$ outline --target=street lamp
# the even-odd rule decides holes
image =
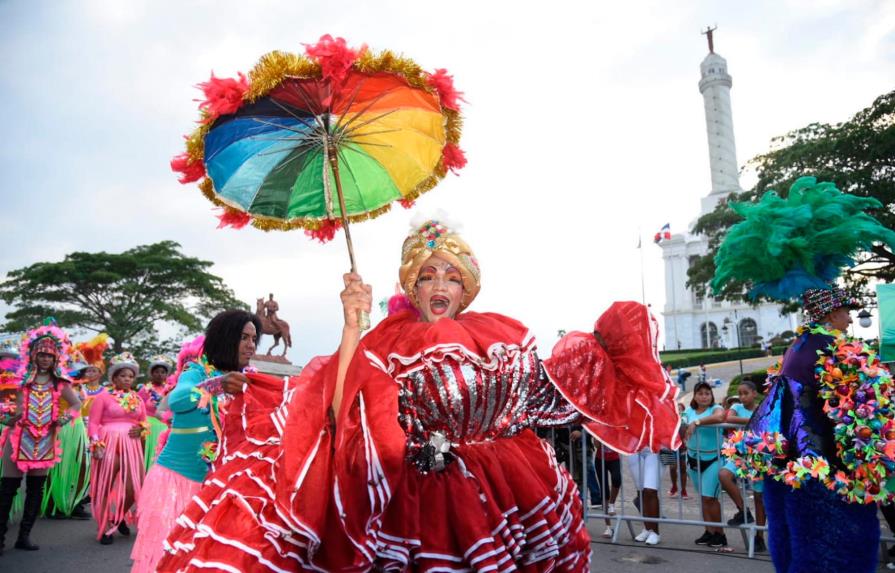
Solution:
[[[729,317],[724,319],[724,326],[722,327],[722,331],[725,336],[727,335],[729,330],[735,326],[728,327],[732,323]],[[738,360],[741,379],[744,374],[742,359],[739,347],[735,350],[738,354]],[[737,346],[739,346],[739,340],[737,340]]]
[[[859,325],[864,328],[869,328],[872,324],[871,313],[865,309],[862,309],[857,316],[859,320]]]

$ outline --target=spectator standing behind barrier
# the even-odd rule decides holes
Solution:
[[[595,439],[595,455],[594,460],[599,488],[602,493],[602,500],[605,513],[610,516],[616,515],[615,505],[622,483],[620,455]],[[609,519],[605,519],[606,528],[603,534],[605,538],[613,537]]]
[[[575,455],[575,459],[580,460],[581,441],[583,435],[586,440],[586,461],[575,467],[585,467],[586,472],[586,484],[589,494],[589,502],[585,499],[583,486],[580,489],[583,502],[587,502],[590,508],[595,508],[601,506],[601,485],[598,484],[593,462],[594,458],[594,449],[592,443],[589,438],[583,431],[582,426],[573,426],[570,435],[573,444]]]
[[[716,404],[711,387],[707,382],[698,382],[694,388],[693,398],[683,417],[688,425],[686,430],[688,471],[691,481],[695,483],[701,498],[703,521],[720,523],[721,515],[719,499],[721,490],[718,475],[721,466],[720,453],[720,433],[718,428],[706,427],[725,422],[725,411],[721,406]],[[722,529],[717,526],[707,526],[703,535],[695,540],[696,544],[722,548],[728,544]]]
[[[658,496],[659,476],[660,471],[658,454],[647,449],[628,457],[628,462],[638,494],[635,504],[644,517],[659,518],[659,500]],[[649,545],[655,545],[660,542],[659,527],[658,522],[650,521],[645,521],[643,530],[635,537],[635,541],[645,543]]]
[[[686,383],[687,379],[691,376],[690,372],[683,369],[679,367],[677,377],[677,382],[681,389],[682,393],[686,392]]]
[[[736,480],[736,467],[733,461],[725,459],[725,463],[719,473],[719,482],[739,511],[727,522],[731,526],[738,526],[744,523],[751,523],[754,519],[749,509],[745,507],[744,501]],[[757,404],[758,393],[755,384],[750,380],[742,380],[738,388],[739,403],[734,403],[726,413],[726,422],[730,424],[739,424],[744,425],[748,423]],[[763,483],[759,481],[752,484],[757,518],[757,525],[764,526],[766,521],[762,495]],[[767,549],[764,541],[762,531],[756,532],[754,548],[756,552],[765,552]]]
[[[669,467],[669,472],[671,483],[671,487],[668,493],[669,497],[675,497],[678,493],[678,478],[680,475],[680,492],[682,499],[687,500],[689,497],[687,490],[686,453],[686,445],[684,437],[686,426],[682,418],[680,429],[682,440],[680,448],[676,451],[662,448],[659,455],[662,464]],[[683,416],[684,408],[683,404],[677,403],[679,414]]]
[[[707,382],[707,370],[705,364],[700,364],[699,367],[698,382]]]

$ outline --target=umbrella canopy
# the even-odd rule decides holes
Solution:
[[[465,158],[457,145],[460,135],[459,94],[454,90],[450,76],[443,69],[428,74],[411,61],[387,52],[372,54],[365,49],[351,50],[343,40],[324,36],[317,45],[308,46],[304,56],[274,52],[263,57],[249,74],[235,79],[214,78],[200,85],[206,95],[201,126],[187,140],[187,152],[173,160],[172,167],[182,173],[181,182],[203,180],[200,186],[208,198],[225,209],[220,223],[239,227],[249,223],[264,230],[303,228],[320,240],[330,239],[343,220],[359,222],[387,211],[396,200],[407,206],[422,193],[434,187],[447,171],[465,166]]]

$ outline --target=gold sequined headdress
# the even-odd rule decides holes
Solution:
[[[420,226],[415,228],[405,240],[402,249],[402,262],[399,272],[400,283],[406,295],[415,306],[419,307],[419,302],[416,297],[415,288],[420,269],[431,256],[437,253],[460,271],[463,285],[463,294],[459,308],[459,312],[468,307],[480,291],[480,271],[478,263],[469,245],[455,232],[439,221],[431,220]]]

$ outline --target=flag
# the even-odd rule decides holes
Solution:
[[[655,234],[654,239],[654,243],[658,244],[665,240],[671,240],[670,223],[666,223],[660,230],[660,231]]]

